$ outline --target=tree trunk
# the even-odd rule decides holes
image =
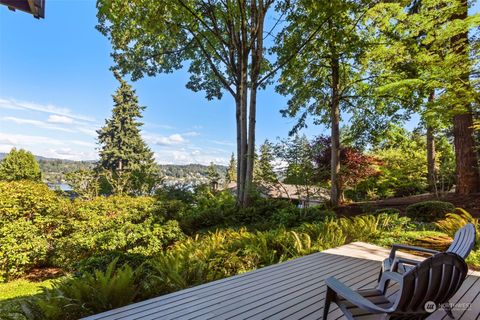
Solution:
[[[248,206],[250,205],[254,166],[255,150],[256,113],[256,106],[258,86],[258,82],[260,73],[263,54],[263,40],[264,18],[265,11],[263,0],[258,0],[258,8],[256,1],[251,1],[251,27],[254,31],[251,33],[252,49],[250,80],[250,91],[249,114],[248,123],[248,138],[247,161],[245,184],[245,189],[243,205]]]
[[[478,163],[473,128],[473,118],[471,113],[454,115],[454,141],[456,161],[457,178],[456,185],[456,194],[468,194],[475,193],[480,191],[480,180]]]
[[[240,167],[241,145],[241,105],[239,95],[238,91],[236,98],[235,96],[236,114],[236,118],[237,140],[237,154],[236,173],[237,191],[236,189],[237,197],[237,204],[238,202],[238,198],[239,200],[241,195],[242,196],[240,188],[240,175],[241,171]]]
[[[435,167],[436,161],[436,152],[435,147],[434,132],[433,128],[429,125],[427,125],[427,132],[426,136],[427,142],[427,157],[428,179],[429,192],[436,192],[436,171]]]
[[[333,56],[331,61],[332,75],[332,90],[331,113],[331,204],[334,206],[338,206],[341,199],[341,191],[339,182],[340,162],[340,137],[339,124],[340,118],[339,101],[339,57]]]
[[[456,169],[457,173],[456,190],[456,194],[468,194],[475,193],[480,191],[480,175],[473,127],[473,118],[471,106],[467,104],[465,112],[455,115],[453,120],[454,128],[454,141],[456,160]],[[455,49],[460,59],[469,59],[468,54],[468,34],[465,32],[451,38],[452,45]],[[468,15],[468,2],[465,0],[461,0],[461,10],[452,18],[464,20]],[[461,82],[465,87],[465,91],[469,92],[469,74],[465,73]]]
[[[434,135],[434,130],[431,125],[427,124],[426,126],[427,134],[426,132],[427,152],[427,169],[429,192],[436,192],[436,170],[435,166],[436,162],[436,155]],[[428,98],[428,104],[434,103],[435,95],[434,91],[431,91]]]

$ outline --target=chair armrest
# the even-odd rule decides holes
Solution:
[[[378,306],[374,304],[370,301],[348,287],[344,284],[333,277],[330,277],[325,280],[327,287],[334,291],[338,295],[339,295],[351,303],[364,310],[374,313],[384,313],[389,311],[389,309],[385,309]]]
[[[405,258],[395,258],[391,266],[390,270],[394,272],[397,272],[398,268],[399,263],[411,265],[415,266],[422,262],[421,261]]]
[[[398,244],[394,244],[392,247],[389,257],[392,261],[395,259],[396,251],[399,249],[409,250],[414,251],[432,254],[432,255],[441,252],[436,250],[425,248],[413,246]]]
[[[396,272],[386,271],[384,272],[383,272],[377,286],[378,289],[385,293],[387,288],[386,289],[387,285],[390,281],[393,281],[401,285],[403,285],[403,275]]]

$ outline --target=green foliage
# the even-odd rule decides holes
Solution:
[[[121,267],[117,267],[117,259],[110,263],[105,271],[95,271],[92,273],[85,273],[80,277],[76,277],[55,283],[51,289],[44,289],[43,294],[26,301],[23,306],[24,312],[28,319],[37,319],[66,320],[75,319],[126,305],[135,301],[135,299],[140,289],[134,271],[127,264]]]
[[[468,223],[473,223],[477,230],[477,238],[480,239],[480,235],[478,234],[480,226],[479,219],[472,217],[472,215],[463,209],[459,208],[456,208],[454,213],[447,213],[444,219],[438,221],[434,224],[442,231],[452,237],[454,236],[457,231]]]
[[[41,231],[33,222],[20,219],[6,223],[0,222],[0,280],[8,281],[16,277],[23,275],[30,268],[45,262],[47,258],[48,248],[48,242],[45,235]]]
[[[279,180],[274,170],[273,165],[273,161],[275,160],[274,147],[272,143],[267,140],[260,146],[260,152],[255,162],[254,173],[254,181],[267,185],[271,184],[275,184],[279,182]]]
[[[236,182],[237,178],[237,163],[234,154],[232,153],[230,161],[225,174],[225,184],[227,185],[232,182]]]
[[[114,106],[111,119],[107,119],[104,127],[98,131],[98,139],[101,146],[100,151],[99,171],[104,175],[110,185],[112,191],[116,194],[130,194],[139,195],[150,194],[158,184],[159,180],[158,168],[155,164],[153,153],[142,139],[140,132],[140,128],[143,124],[136,119],[143,117],[141,113],[146,107],[139,106],[137,97],[132,87],[128,84],[115,72],[116,79],[120,82],[120,86],[113,96]]]
[[[100,187],[99,179],[98,175],[95,171],[91,170],[79,170],[77,171],[70,172],[65,175],[65,178],[72,190],[81,197],[88,199],[98,196]]]
[[[32,153],[28,151],[22,149],[18,150],[16,148],[12,148],[10,152],[6,156],[0,163],[0,180],[13,181],[22,180],[41,181],[42,176],[39,165]]]
[[[220,175],[215,164],[212,162],[211,162],[207,170],[207,176],[209,181],[211,185],[215,183],[218,184],[220,179]]]
[[[285,227],[293,227],[297,226],[302,223],[307,222],[321,221],[335,216],[334,212],[328,210],[321,206],[315,206],[302,209],[294,207],[279,208],[279,210],[275,210],[270,219],[274,225],[281,225]]]
[[[395,208],[380,208],[382,209],[378,209],[373,213],[378,214],[395,214],[400,215],[401,211],[399,209]]]
[[[10,182],[0,182],[0,278],[7,280],[21,275],[30,268],[45,262],[55,240],[59,235],[59,231],[64,221],[63,213],[64,203],[59,197],[44,184],[30,181],[14,181]]]
[[[93,273],[98,270],[105,272],[110,264],[115,260],[117,265],[129,265],[134,271],[142,267],[144,263],[150,259],[149,257],[141,254],[133,253],[128,253],[120,251],[113,251],[98,255],[94,255],[87,258],[76,263],[74,268],[76,276],[80,276],[85,273]]]
[[[423,201],[425,202],[420,202],[410,205],[406,208],[406,215],[412,219],[417,221],[426,222],[433,222],[438,220],[444,218],[446,214],[455,210],[455,206],[452,203],[439,201]]]
[[[173,220],[165,222],[163,215],[159,212],[154,199],[150,197],[138,197],[114,196],[106,198],[98,197],[88,201],[78,199],[73,202],[70,223],[64,235],[57,243],[57,249],[54,259],[55,263],[66,268],[71,268],[76,262],[94,255],[115,251],[120,251],[130,253],[136,253],[150,256],[159,252],[184,236],[177,222]]]

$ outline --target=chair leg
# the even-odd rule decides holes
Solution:
[[[327,320],[327,317],[328,315],[331,302],[335,299],[336,294],[332,289],[327,286],[325,301],[323,312],[323,320]]]

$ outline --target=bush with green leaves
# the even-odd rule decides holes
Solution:
[[[455,207],[452,203],[440,201],[424,201],[409,205],[406,209],[406,215],[413,220],[421,222],[433,222],[444,218],[446,214],[454,211]]]
[[[401,214],[401,211],[399,209],[395,208],[382,208],[375,210],[374,214],[383,214],[381,213],[390,214],[397,214],[397,215]]]
[[[65,222],[65,201],[59,197],[44,184],[26,180],[24,181],[0,181],[0,278],[7,280],[20,276],[29,269],[46,263],[49,256],[54,249],[55,242],[61,235],[61,230]]]
[[[335,213],[333,211],[329,210],[322,206],[316,206],[305,208],[298,208],[294,206],[286,208],[282,208],[274,212],[270,219],[273,224],[281,225],[287,227],[294,227],[300,225],[301,223],[308,222],[321,221],[335,216]]]
[[[64,268],[71,269],[79,261],[95,255],[99,255],[110,252],[122,252],[150,256],[160,252],[177,241],[183,238],[183,233],[178,223],[173,220],[165,221],[163,214],[159,211],[154,198],[148,197],[113,196],[111,197],[98,197],[88,201],[79,199],[74,201],[70,223],[62,238],[58,240],[54,260],[55,264]]]
[[[22,219],[11,221],[6,223],[0,222],[0,281],[8,281],[22,275],[31,268],[42,264],[46,262],[49,249],[47,238],[33,222]]]

